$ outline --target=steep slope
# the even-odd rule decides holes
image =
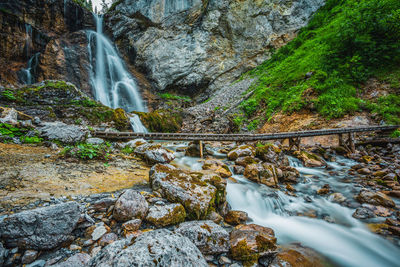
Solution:
[[[308,26],[302,29],[298,37],[273,55],[272,59],[267,61],[244,76],[257,79],[249,89],[255,92],[250,98],[241,104],[241,114],[235,116],[236,123],[240,125],[244,122],[256,127],[275,118],[277,113],[291,114],[299,111],[322,116],[327,119],[340,118],[347,114],[355,114],[359,112],[366,112],[378,122],[382,120],[386,123],[400,123],[400,75],[400,1],[390,0],[379,1],[375,0],[357,1],[329,0],[324,7],[320,9],[310,22]]]

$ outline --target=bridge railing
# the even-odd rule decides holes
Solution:
[[[148,140],[159,140],[182,141],[254,141],[271,140],[284,139],[308,137],[331,135],[336,135],[349,134],[361,132],[385,132],[394,130],[399,128],[400,126],[396,125],[391,126],[366,126],[362,127],[340,128],[330,129],[314,130],[291,132],[268,133],[264,134],[213,134],[191,133],[144,133],[122,132],[102,132],[98,131],[93,133],[93,136],[108,139],[124,140],[129,139],[142,138]]]

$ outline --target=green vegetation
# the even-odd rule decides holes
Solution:
[[[181,100],[185,102],[190,102],[192,101],[190,97],[186,96],[181,96],[168,93],[160,93],[158,94],[162,99],[173,100]]]
[[[251,121],[248,125],[247,127],[249,131],[253,131],[257,129],[260,122],[260,120],[258,119],[254,119],[256,120]]]
[[[399,138],[400,136],[400,130],[395,130],[391,135],[392,138]]]
[[[91,13],[93,10],[93,5],[91,0],[71,0],[74,2],[84,8],[90,11]]]
[[[141,112],[134,112],[138,114],[141,120],[148,130],[152,132],[164,132],[169,133],[178,132],[181,128],[183,120],[179,113],[168,110],[159,110],[147,113]]]
[[[98,159],[101,160],[108,160],[109,154],[109,150],[110,144],[108,143],[97,145],[83,143],[75,146],[66,146],[61,153],[62,156],[69,157],[73,157],[84,160]]]
[[[9,90],[5,90],[0,93],[1,97],[5,99],[6,100],[11,101],[15,101],[16,99],[16,98],[13,91]]]
[[[128,155],[133,153],[134,151],[134,150],[131,146],[127,145],[129,146],[125,146],[121,151],[123,153]]]
[[[35,144],[40,143],[44,140],[43,139],[37,136],[30,137],[28,136],[23,136],[19,138],[22,143],[31,144]]]
[[[15,137],[19,137],[24,135],[28,130],[28,129],[23,128],[19,128],[9,124],[4,123],[0,123],[0,134],[4,136],[7,136],[12,138]]]
[[[396,93],[380,98],[375,102],[360,99],[362,84],[372,77],[377,77],[380,81],[390,83],[393,91],[399,90],[400,80],[399,75],[393,75],[393,72],[399,73],[400,53],[400,0],[328,0],[325,5],[314,15],[307,27],[303,28],[295,39],[275,53],[270,59],[244,76],[258,77],[258,82],[249,89],[255,92],[249,99],[243,102],[240,106],[246,116],[250,118],[256,115],[263,114],[267,120],[276,112],[281,111],[289,113],[303,109],[315,110],[328,119],[335,118],[358,111],[365,110],[378,113],[388,123],[399,123],[400,107],[399,97]]]
[[[34,136],[26,136],[27,133],[33,129],[27,128],[19,127],[4,123],[0,123],[0,136],[5,136],[10,138],[14,138],[17,137],[22,143],[31,144],[35,144],[40,143],[44,140],[42,138],[38,137],[38,132],[37,134],[36,132]]]

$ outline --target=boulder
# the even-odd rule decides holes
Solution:
[[[211,221],[207,220],[208,221],[193,221],[181,223],[175,231],[175,233],[178,233],[188,238],[195,244],[204,255],[216,254],[227,253],[229,250],[229,234],[225,229]]]
[[[68,125],[64,123],[60,122],[44,122],[41,127],[38,128],[41,136],[49,140],[57,140],[63,143],[70,143],[68,144],[84,141],[88,133],[88,130],[78,126],[74,125]]]
[[[358,207],[352,215],[354,218],[359,219],[365,219],[374,218],[375,216],[375,215],[373,211],[367,208],[363,207]]]
[[[276,187],[278,184],[278,180],[279,178],[283,178],[283,174],[281,170],[272,164],[264,163],[263,164],[259,163],[260,164],[251,164],[245,167],[244,176],[250,180],[255,182],[264,184],[270,187]]]
[[[278,248],[277,253],[272,261],[267,265],[261,265],[264,266],[279,267],[283,266],[290,267],[321,267],[328,266],[326,259],[313,249],[306,247],[300,245],[294,244],[292,245],[282,246]],[[262,258],[258,261],[261,262]]]
[[[228,212],[224,217],[225,222],[231,225],[237,226],[235,225],[243,224],[247,221],[248,217],[248,215],[246,212],[234,210],[232,210]]]
[[[239,174],[239,175],[244,173],[245,169],[245,167],[237,165],[234,165],[233,168],[235,174]]]
[[[94,267],[100,267],[117,266],[121,267],[136,266],[166,266],[177,267],[181,266],[204,267],[208,266],[203,256],[197,247],[187,238],[181,235],[164,229],[157,230],[146,232],[136,238],[135,242],[131,246],[129,240],[123,240],[117,241],[105,247],[90,260],[87,266]]]
[[[153,163],[168,163],[175,159],[174,152],[164,148],[159,144],[144,144],[137,147],[136,146],[135,153],[137,154],[141,157],[145,159],[147,161]]]
[[[260,162],[260,160],[256,158],[250,156],[246,156],[244,157],[240,157],[235,160],[235,164],[241,166],[245,167],[250,164],[256,164]]]
[[[226,200],[226,181],[216,174],[204,174],[200,172],[193,172],[181,170],[176,168],[171,165],[157,164],[151,168],[149,181],[153,191],[157,191],[170,202],[182,204],[185,208],[188,219],[204,219],[212,211],[222,206]]]
[[[279,177],[279,181],[282,182],[295,184],[298,183],[298,179],[300,176],[299,171],[295,168],[288,166],[281,166],[280,168],[282,171],[282,177]]]
[[[232,172],[230,171],[228,166],[221,161],[219,160],[211,159],[207,159],[206,161],[205,159],[203,166],[202,165],[203,170],[210,170],[221,176],[223,178],[227,178],[231,176],[232,176]]]
[[[271,163],[274,164],[281,166],[282,165],[289,165],[287,164],[288,162],[287,157],[283,154],[281,149],[275,145],[269,143],[264,145],[258,146],[256,148],[256,153],[255,151],[256,157],[257,157],[265,162]],[[282,163],[287,163],[285,164]]]
[[[382,206],[392,208],[396,207],[395,206],[395,202],[389,197],[383,193],[381,192],[375,192],[364,190],[363,189],[355,198],[356,200],[361,203],[367,203],[373,205]]]
[[[138,192],[134,190],[129,189],[124,192],[118,199],[115,204],[113,212],[113,218],[120,222],[124,222],[135,218],[142,219],[146,216],[148,209],[148,204],[145,198]]]
[[[155,205],[150,207],[149,210],[146,220],[157,227],[163,227],[171,225],[174,225],[182,222],[185,220],[186,214],[184,207],[180,204],[171,204],[167,205]]]
[[[233,160],[234,161],[240,157],[244,157],[249,156],[253,157],[255,154],[255,149],[253,146],[247,145],[242,145],[235,148],[228,153],[227,156],[229,160]]]
[[[128,142],[123,145],[123,147],[128,147],[126,146],[133,148],[135,148],[144,144],[147,144],[147,141],[141,138],[137,139],[135,139]]]
[[[5,243],[7,247],[18,247],[26,249],[43,250],[47,250],[52,249],[60,245],[64,242],[70,240],[72,231],[75,229],[81,215],[80,209],[78,203],[74,202],[69,202],[22,212],[7,216],[1,219],[0,224],[0,237]]]
[[[269,228],[253,224],[243,225],[239,226],[233,230],[230,234],[230,251],[233,259],[240,260],[249,263],[253,263],[257,261],[259,257],[266,253],[270,253],[276,249],[276,239],[274,235],[274,231]]]
[[[319,156],[313,153],[302,150],[300,151],[295,151],[293,152],[293,156],[299,159],[305,167],[321,167],[326,166],[326,162]]]

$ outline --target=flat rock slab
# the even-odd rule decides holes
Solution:
[[[95,267],[103,267],[116,266],[120,267],[131,266],[160,266],[179,267],[184,266],[191,267],[207,267],[208,265],[202,254],[198,249],[188,238],[165,229],[160,229],[144,233],[139,236],[132,245],[126,240],[117,241],[105,247],[89,262],[88,266]]]
[[[5,217],[0,222],[0,238],[3,240],[7,247],[18,247],[26,249],[43,250],[53,249],[69,239],[72,232],[75,228],[81,215],[80,209],[78,203],[74,202],[69,202],[56,205],[22,212]]]

